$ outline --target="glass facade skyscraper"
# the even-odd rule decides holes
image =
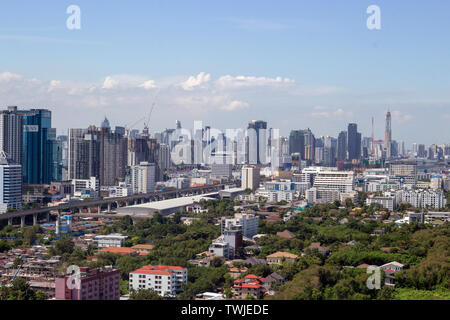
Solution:
[[[52,145],[49,143],[50,139],[49,135],[51,127],[51,111],[44,109],[17,110],[18,114],[22,116],[23,126],[23,154],[22,164],[23,182],[27,184],[47,184],[51,182],[52,178]]]

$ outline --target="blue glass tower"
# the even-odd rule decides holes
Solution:
[[[17,112],[23,117],[23,182],[26,184],[47,184],[51,182],[52,178],[52,148],[50,142],[49,132],[51,128],[51,111],[43,109],[32,109],[30,110],[22,110]]]

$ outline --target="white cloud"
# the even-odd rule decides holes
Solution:
[[[245,102],[236,100],[234,100],[227,104],[220,107],[220,109],[228,111],[234,111],[238,109],[247,108],[249,107],[249,104]]]
[[[2,72],[4,73],[0,73],[0,81],[8,82],[12,80],[18,80],[22,78],[22,76],[20,75],[9,72]]]
[[[226,89],[255,87],[272,86],[280,86],[292,84],[296,81],[287,78],[278,77],[274,78],[261,77],[249,76],[244,76],[240,75],[234,77],[230,75],[220,77],[217,81],[216,79],[216,84],[219,88]]]
[[[341,108],[335,109],[331,109],[327,107],[321,106],[316,106],[312,109],[316,111],[310,113],[311,116],[315,118],[328,118],[345,119],[349,119],[353,117],[353,113],[350,111],[345,111],[345,110]]]
[[[211,79],[211,75],[204,72],[200,72],[197,76],[191,76],[185,81],[180,84],[180,85],[183,89],[187,91],[191,91],[195,89],[196,88],[202,88],[204,84],[208,83]]]
[[[119,84],[119,81],[117,79],[113,79],[113,78],[109,76],[107,77],[106,77],[103,83],[102,89],[111,89],[115,87]]]
[[[401,123],[407,122],[411,120],[413,118],[411,114],[406,113],[396,110],[391,112],[393,121],[395,121]]]
[[[156,88],[156,85],[154,80],[150,80],[146,81],[140,85],[138,86],[143,88],[146,89],[151,89]]]

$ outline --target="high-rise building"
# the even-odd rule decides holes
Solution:
[[[22,136],[23,132],[22,117],[17,114],[17,107],[13,106],[14,107],[8,107],[8,109],[0,112],[0,151],[4,151],[10,158],[14,162],[17,164],[22,164],[22,145],[23,141]]]
[[[95,126],[91,126],[87,129],[69,129],[68,142],[68,180],[77,179],[88,179],[92,177],[100,178],[99,172],[100,168],[100,144],[98,130]]]
[[[260,164],[265,163],[266,159],[266,138],[267,122],[255,120],[253,120],[248,123],[249,138],[248,142],[249,146],[249,164]]]
[[[49,172],[50,178],[49,178],[51,182],[62,181],[63,169],[63,162],[62,158],[63,152],[63,142],[57,139],[56,132],[56,128],[50,128],[49,131],[49,137],[48,141],[50,153],[50,168]]]
[[[423,144],[419,144],[418,146],[417,157],[422,158],[426,158],[427,154],[426,152],[425,145]]]
[[[386,157],[387,159],[391,158],[392,151],[391,150],[392,137],[391,120],[391,113],[388,111],[386,115],[385,134],[384,145],[384,149],[386,153]]]
[[[22,174],[21,165],[16,163],[11,159],[9,159],[4,151],[0,151],[0,214],[7,212],[8,209],[18,210],[22,210]]]
[[[340,161],[345,161],[347,158],[347,132],[345,131],[343,131],[339,133],[337,145],[337,160]]]
[[[27,184],[49,184],[52,179],[52,148],[49,142],[49,131],[51,128],[51,111],[44,109],[32,109],[30,110],[23,110],[17,111],[18,115],[22,116],[23,122],[22,167],[23,181]]]
[[[304,131],[305,146],[304,156],[304,160],[308,160],[312,162],[315,160],[315,139],[314,135],[310,129],[308,129]]]
[[[100,148],[100,184],[103,186],[111,186],[115,185],[119,182],[124,180],[125,176],[125,171],[127,163],[127,139],[119,133],[112,132],[109,127],[102,125],[99,132]],[[103,124],[108,121],[106,118]]]
[[[357,131],[357,124],[351,122],[348,126],[348,160],[359,160],[361,157],[361,135],[362,134]]]
[[[131,170],[131,184],[133,188],[133,193],[151,193],[155,191],[156,175],[156,165],[153,163],[143,162],[138,165],[133,166]]]
[[[305,145],[304,131],[302,130],[292,130],[289,137],[289,154],[298,153],[300,154],[302,159],[304,159]]]
[[[242,169],[242,188],[245,189],[249,189],[253,191],[254,191],[259,188],[260,180],[260,169],[255,166],[244,166]]]

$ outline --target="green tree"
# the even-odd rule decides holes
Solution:
[[[140,290],[136,291],[133,291],[130,295],[130,300],[161,300],[163,299],[156,291],[152,290]]]

